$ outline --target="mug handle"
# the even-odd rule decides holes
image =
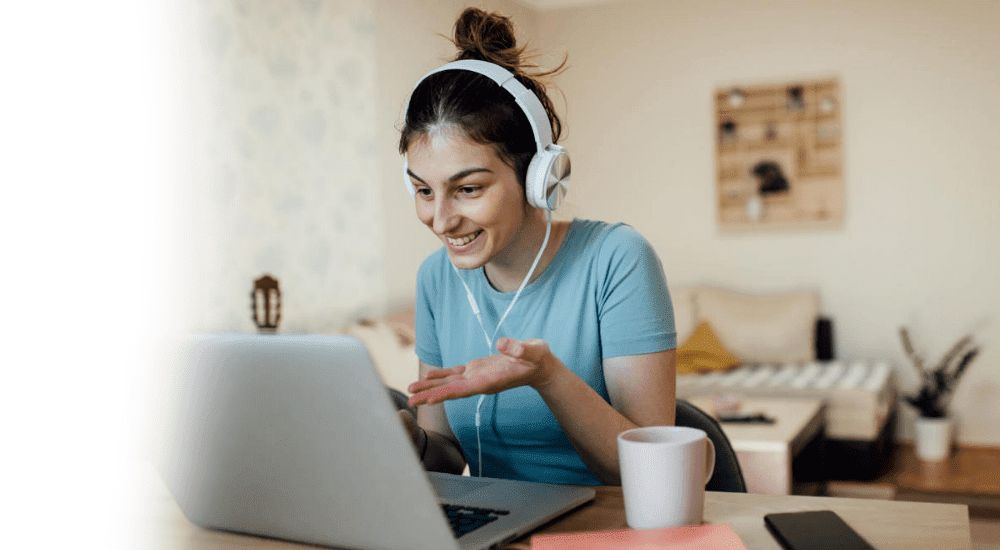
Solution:
[[[706,468],[707,472],[705,478],[704,484],[707,485],[711,478],[714,472],[716,453],[715,447],[711,439],[706,437],[705,440],[707,444],[707,461]]]

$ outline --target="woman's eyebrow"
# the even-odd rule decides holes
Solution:
[[[449,177],[446,183],[453,183],[462,179],[470,175],[483,172],[488,173],[492,173],[492,171],[486,168],[479,167],[477,168],[470,168],[459,172]]]
[[[410,177],[424,184],[426,184],[426,182],[421,178],[415,174],[414,174],[408,167],[406,171],[409,176]]]
[[[463,170],[449,177],[445,183],[450,184],[460,180],[470,175],[483,172],[488,173],[492,173],[492,171],[486,168],[478,167]],[[407,168],[407,174],[414,179],[426,185],[426,182]]]

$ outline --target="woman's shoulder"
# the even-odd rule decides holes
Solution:
[[[446,249],[442,246],[425,258],[418,269],[418,281],[430,279],[435,280],[439,279],[442,275],[447,273],[450,262],[448,258]]]
[[[575,219],[571,228],[576,239],[603,252],[623,250],[641,250],[652,249],[647,239],[631,226],[622,222],[615,223],[602,221],[579,219]]]

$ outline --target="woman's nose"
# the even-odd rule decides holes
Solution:
[[[438,234],[444,234],[458,226],[459,221],[459,217],[451,200],[447,198],[443,198],[435,201],[433,226],[433,230]]]

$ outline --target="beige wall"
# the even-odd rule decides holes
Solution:
[[[250,294],[254,280],[266,272],[279,279],[282,294],[280,330],[287,332],[334,332],[355,316],[378,313],[385,301],[381,250],[374,244],[384,241],[380,188],[369,184],[379,167],[375,146],[379,108],[371,99],[378,91],[374,13],[371,0],[343,0],[336,2],[234,2],[213,0],[177,3],[190,10],[190,40],[175,46],[186,49],[187,87],[192,99],[184,105],[191,127],[186,139],[192,171],[179,190],[183,206],[183,291],[178,294],[186,331],[256,331],[250,316]]]
[[[896,329],[906,323],[929,358],[936,358],[965,333],[975,328],[985,346],[954,397],[963,442],[1000,444],[1000,266],[1000,221],[994,212],[1000,203],[1000,180],[995,159],[1000,148],[1000,5],[995,2],[924,2],[885,0],[874,2],[663,2],[650,0],[533,11],[514,3],[488,5],[508,8],[528,38],[555,58],[567,51],[571,67],[557,82],[565,95],[566,144],[574,155],[573,189],[561,215],[629,222],[647,236],[660,253],[671,284],[716,283],[750,291],[813,288],[821,293],[824,312],[834,318],[838,355],[843,358],[886,358],[896,363],[902,388],[911,389],[916,379],[901,353]],[[839,77],[844,97],[845,220],[840,228],[737,235],[720,233],[715,222],[712,92],[719,86],[829,77]],[[376,2],[383,128],[393,128],[410,86],[452,50],[435,32],[448,33],[462,2]],[[416,221],[402,185],[394,131],[379,137],[385,210],[385,267],[390,302],[412,300],[414,275],[421,259],[438,244]]]

